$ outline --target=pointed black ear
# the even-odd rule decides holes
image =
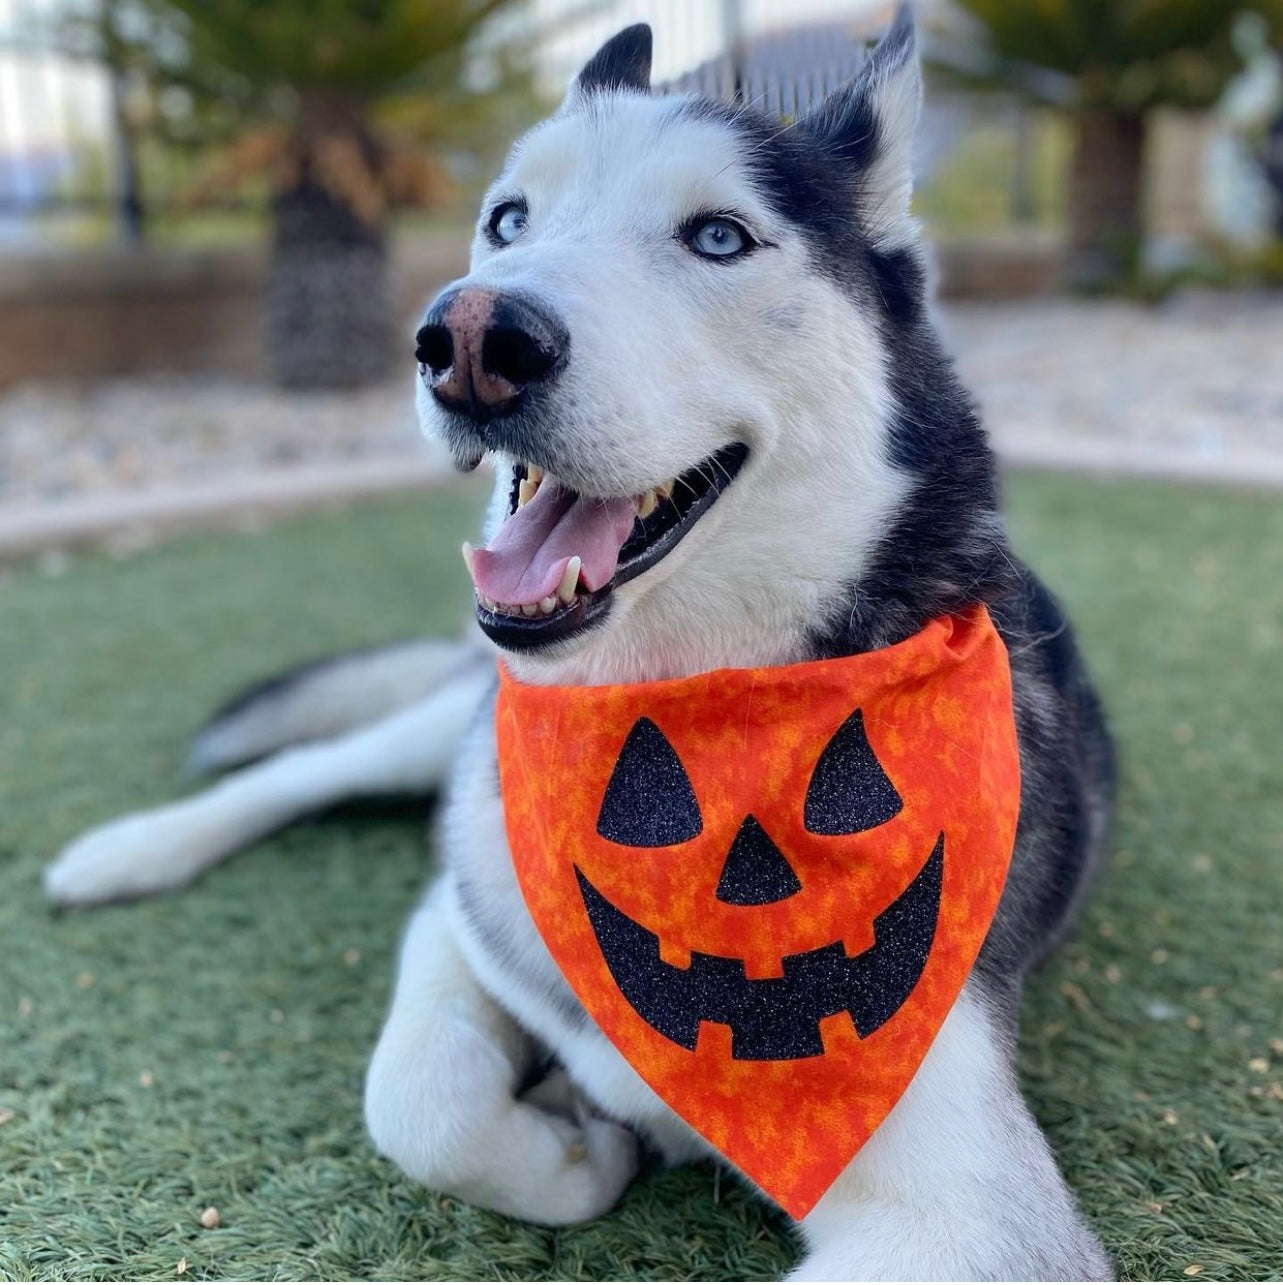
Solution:
[[[914,18],[908,3],[900,3],[893,24],[851,82],[831,95],[801,122],[801,128],[824,143],[833,154],[858,172],[862,220],[875,244],[895,244],[898,230],[906,223],[913,182],[912,154],[922,92],[919,52]]]
[[[582,69],[576,81],[578,89],[585,92],[649,92],[653,44],[651,27],[645,23],[638,23],[622,30],[603,45]]]
[[[688,841],[702,833],[702,819],[690,780],[672,745],[652,720],[641,718],[634,724],[620,752],[605,793],[597,822],[598,835],[612,842],[633,847],[663,847]]]
[[[825,836],[848,835],[875,828],[894,818],[902,809],[902,800],[877,758],[868,740],[861,710],[856,710],[839,728],[821,754],[809,784],[804,807],[804,826],[810,833]]]

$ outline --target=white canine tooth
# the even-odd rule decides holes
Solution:
[[[528,479],[524,479],[519,483],[518,500],[518,508],[522,507],[532,499],[538,488],[537,484],[532,482]]]
[[[644,519],[650,516],[655,510],[658,504],[658,501],[655,490],[650,490],[643,495],[638,503],[637,516]]]
[[[574,556],[569,561],[557,590],[557,596],[563,603],[568,604],[573,602],[582,564],[580,556]]]
[[[556,608],[558,601],[556,595],[543,598],[538,605],[540,611],[544,614],[551,614]]]
[[[537,614],[538,610],[537,604],[521,604],[521,614],[526,617],[532,617]]]
[[[544,472],[541,467],[531,464],[526,464],[526,480],[530,482],[533,487],[537,489],[544,475]]]
[[[461,551],[463,559],[470,575],[473,574],[474,548],[470,543],[465,541],[462,545]]]
[[[675,487],[676,479],[670,479],[655,489],[659,497],[663,499],[669,499]]]

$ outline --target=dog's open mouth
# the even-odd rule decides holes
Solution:
[[[533,649],[581,631],[603,615],[611,591],[656,564],[676,546],[730,484],[748,456],[748,447],[738,443],[723,448],[695,467],[642,495],[603,500],[579,495],[532,464],[519,463],[515,468],[508,516],[489,547],[475,550],[465,544],[464,555],[476,589],[478,623],[497,644],[513,650]]]

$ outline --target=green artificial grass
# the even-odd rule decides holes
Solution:
[[[305,656],[455,626],[467,599],[457,547],[477,499],[465,490],[293,521],[261,535],[203,536],[124,559],[84,557],[57,576],[12,572],[0,589],[0,1277],[173,1279],[185,1259],[185,1278],[771,1278],[797,1251],[783,1220],[709,1167],[644,1174],[611,1217],[559,1232],[520,1225],[410,1184],[372,1154],[362,1132],[361,1075],[387,1002],[397,933],[430,868],[417,811],[348,811],[291,829],[171,898],[59,915],[41,900],[39,866],[80,829],[177,793],[184,740],[212,705],[238,685]],[[1112,860],[1077,934],[1032,985],[1025,1013],[1022,1076],[1067,1174],[1127,1277],[1270,1278],[1283,1271],[1283,741],[1283,506],[1274,498],[1185,488],[1020,476],[1008,488],[1016,544],[1069,603],[1109,706],[1123,755],[1123,786]],[[207,1230],[198,1220],[213,1204],[223,1225]]]

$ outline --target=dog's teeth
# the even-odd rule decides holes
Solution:
[[[531,464],[526,464],[526,480],[530,483],[532,487],[537,488],[543,478],[544,472],[541,467]]]
[[[536,615],[539,609],[537,604],[521,604],[521,614],[526,617],[532,617]]]
[[[550,614],[556,609],[558,602],[556,595],[543,598],[538,605],[540,611],[544,614]]]
[[[518,499],[518,508],[522,507],[530,501],[538,490],[538,484],[527,479],[523,479],[519,484]]]
[[[658,501],[655,490],[650,490],[644,494],[638,502],[637,516],[642,519],[646,519],[657,509]]]
[[[463,559],[470,575],[473,573],[474,547],[468,542],[463,542],[461,550]]]
[[[582,564],[580,556],[574,556],[569,561],[557,590],[557,596],[563,603],[568,604],[573,602]]]
[[[676,483],[676,479],[670,479],[654,489],[661,499],[666,499],[670,498],[675,487]]]
[[[496,609],[496,604],[494,600],[483,594],[479,594],[478,597],[482,605],[488,610],[492,612]]]

